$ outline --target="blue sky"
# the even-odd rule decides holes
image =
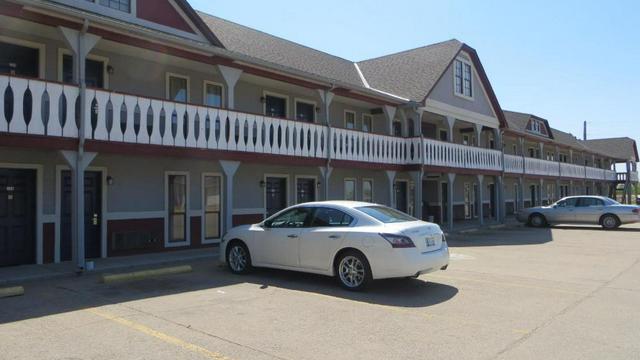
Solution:
[[[629,0],[611,2],[597,1],[453,1],[412,1],[406,0],[384,1],[378,0],[364,1],[326,0],[321,3],[289,0],[216,2],[204,0],[190,0],[196,9],[351,60],[362,60],[453,38],[463,41],[477,50],[503,109],[534,113],[549,120],[552,126],[582,137],[582,121],[588,121],[588,138],[628,136],[640,141],[640,2]]]

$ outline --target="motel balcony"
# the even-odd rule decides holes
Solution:
[[[620,177],[615,171],[504,154],[500,151],[422,138],[406,138],[381,135],[236,111],[169,101],[90,88],[85,99],[86,122],[84,130],[86,140],[110,144],[129,144],[241,153],[284,156],[321,160],[331,159],[371,164],[383,169],[385,165],[402,166],[423,166],[444,172],[459,169],[485,171],[493,173],[517,174],[559,178],[616,181]],[[79,87],[72,85],[0,75],[0,133],[73,141],[79,138]]]

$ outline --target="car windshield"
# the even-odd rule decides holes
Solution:
[[[397,210],[388,207],[376,205],[377,206],[366,206],[355,208],[358,210],[384,223],[395,223],[402,222],[417,221],[417,219]]]

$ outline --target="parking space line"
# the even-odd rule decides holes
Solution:
[[[116,316],[98,308],[90,308],[85,310],[95,315],[114,322],[144,334],[158,339],[164,342],[203,356],[209,359],[218,360],[230,360],[230,358],[197,345],[185,341],[162,332],[158,331],[136,322],[120,317]]]
[[[480,279],[476,279],[461,277],[448,276],[429,274],[428,277],[431,278],[447,280],[453,280],[468,281],[486,283],[496,285],[502,285],[506,286],[526,288],[540,290],[544,290],[574,295],[585,295],[585,293],[581,292],[553,288],[540,286],[532,285],[521,284],[508,282],[487,280]]]

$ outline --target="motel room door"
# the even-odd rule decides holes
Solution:
[[[266,216],[268,217],[287,207],[287,179],[283,177],[266,177],[266,185],[265,189],[266,193]]]
[[[102,215],[101,211],[102,207],[102,181],[101,172],[89,171],[85,171],[85,189],[84,193],[85,207],[84,211],[85,247],[85,257],[89,259],[92,258],[99,258],[101,255],[101,225]],[[71,217],[72,180],[70,171],[63,171],[61,185],[61,224],[60,249],[61,261],[72,261]]]
[[[36,222],[36,174],[35,170],[11,169],[0,169],[0,267],[35,263]]]

